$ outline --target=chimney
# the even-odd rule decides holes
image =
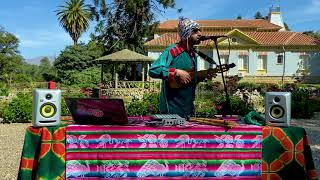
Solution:
[[[268,17],[269,22],[282,27],[279,31],[286,31],[282,17],[280,10],[280,6],[272,6],[270,9]]]

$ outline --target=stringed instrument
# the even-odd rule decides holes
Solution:
[[[208,71],[212,71],[214,73],[221,73],[221,69],[222,69],[222,72],[228,71],[230,68],[234,68],[236,65],[233,63],[229,64],[224,64],[220,66],[222,67],[218,66],[216,68],[212,68],[205,70],[198,71],[196,72],[192,70],[190,71],[186,70],[189,74],[191,76],[192,80],[191,83],[196,77],[199,78],[205,78],[207,76],[208,72]],[[177,77],[176,77],[169,81],[169,84],[171,88],[179,88],[187,84],[182,84],[179,78]]]

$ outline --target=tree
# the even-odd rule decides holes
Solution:
[[[38,76],[43,82],[43,80],[46,81],[57,81],[56,73],[55,69],[52,65],[48,57],[45,57],[40,60],[40,64],[37,72]]]
[[[23,62],[22,57],[17,55],[13,56],[4,56],[0,55],[0,61],[1,67],[0,71],[1,79],[7,83],[8,83],[10,87],[16,75],[21,73],[21,69],[19,68],[22,64]]]
[[[235,18],[239,20],[243,18],[241,17],[243,16],[239,15]]]
[[[75,46],[78,42],[78,40],[85,31],[89,28],[89,24],[91,20],[92,15],[89,6],[84,4],[84,0],[68,0],[65,5],[61,6],[58,6],[61,8],[57,11],[57,15],[61,25],[65,30],[67,32],[68,32],[72,39]]]
[[[18,50],[19,42],[19,41],[17,37],[11,33],[5,31],[4,28],[0,27],[0,53],[4,55],[16,55],[20,52]]]
[[[26,75],[31,77],[33,81],[42,81],[42,80],[41,76],[39,79],[39,73],[38,75],[39,70],[39,66],[37,65],[31,64],[27,64],[29,63],[24,62],[22,66],[20,67],[22,71],[23,74],[27,74]]]
[[[54,64],[57,73],[57,77],[59,78],[61,82],[70,85],[79,83],[74,77],[74,73],[78,73],[92,67],[97,67],[97,64],[93,60],[98,58],[102,56],[103,52],[103,49],[98,45],[94,42],[90,42],[86,45],[84,44],[80,44],[71,46],[67,46],[61,53],[55,61]]]
[[[284,26],[286,31],[291,31],[291,30],[287,24],[288,23],[284,22]]]
[[[40,60],[40,65],[38,66],[46,68],[51,68],[51,63],[48,57],[45,57]]]
[[[161,5],[164,9],[169,8],[173,8],[175,5],[175,0],[113,0],[110,4],[106,4],[106,0],[95,0],[92,6],[92,11],[95,16],[98,23],[96,27],[96,31],[98,35],[93,38],[105,45],[106,53],[107,54],[117,51],[124,48],[127,48],[134,51],[142,53],[145,51],[143,46],[144,42],[144,38],[152,35],[155,28],[157,24],[155,21],[155,13],[162,13],[163,11],[159,9]]]
[[[309,36],[311,36],[319,40],[320,42],[320,31],[306,31],[302,33],[305,34]]]
[[[260,11],[257,11],[255,15],[254,16],[255,19],[265,19],[262,15]]]
[[[18,49],[19,45],[19,40],[16,36],[11,33],[5,31],[4,28],[0,28],[0,79],[1,79],[10,85],[13,82],[14,76],[21,72],[21,69],[18,68],[23,64],[23,60],[19,53]]]

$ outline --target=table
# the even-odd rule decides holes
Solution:
[[[188,128],[166,127],[156,128],[139,125],[131,126],[97,126],[75,125],[63,125],[58,127],[28,128],[26,134],[21,160],[18,179],[81,179],[118,178],[131,179],[137,177],[147,179],[166,179],[171,178],[180,179],[218,179],[262,179],[294,179],[298,177],[304,179],[318,179],[313,162],[305,131],[303,128],[297,127],[282,128],[276,127],[263,127],[248,125],[239,126],[226,131],[221,127],[197,125]]]

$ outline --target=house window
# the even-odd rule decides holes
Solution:
[[[221,55],[220,58],[221,64],[227,64],[228,62],[228,55]]]
[[[302,55],[298,58],[300,59],[299,65],[299,69],[301,70],[305,70],[309,69],[309,56],[307,55]]]
[[[267,68],[267,56],[265,55],[260,55],[258,56],[257,69],[260,70],[266,70]]]
[[[233,37],[232,39],[231,37],[231,41],[234,43],[238,42],[237,41],[237,39]]]
[[[283,64],[283,57],[285,57],[281,54],[280,53],[277,57],[277,64]]]
[[[240,55],[238,61],[238,69],[241,71],[247,71],[248,69],[248,58],[249,60],[248,55]]]

